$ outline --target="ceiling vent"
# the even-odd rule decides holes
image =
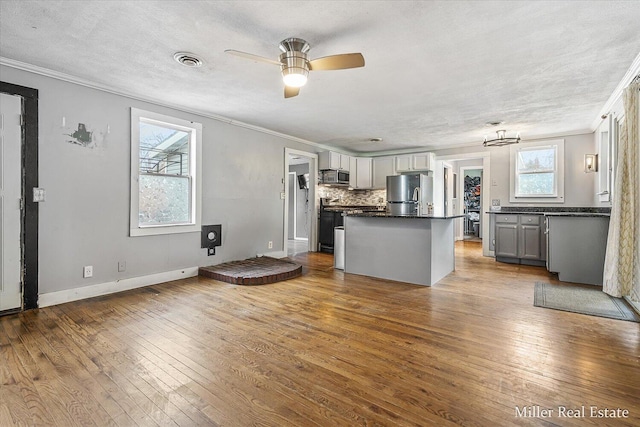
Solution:
[[[202,66],[203,61],[195,55],[190,53],[184,52],[176,52],[173,57],[176,61],[181,64],[185,66],[193,68]]]

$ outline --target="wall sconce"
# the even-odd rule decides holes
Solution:
[[[584,172],[586,173],[597,172],[597,154],[585,154],[584,161]]]

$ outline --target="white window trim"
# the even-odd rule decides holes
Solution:
[[[130,193],[131,197],[130,212],[130,237],[181,233],[201,232],[202,166],[202,124],[135,108],[131,108],[131,162]],[[193,195],[191,199],[192,222],[188,224],[182,224],[143,226],[139,226],[139,122],[140,118],[148,119],[170,124],[173,127],[180,127],[186,130],[193,130],[195,135],[195,141],[191,140],[190,151],[190,174],[193,178],[191,185],[191,191]]]
[[[535,142],[530,142],[510,145],[510,190],[509,188],[510,197],[509,201],[512,203],[564,203],[565,160],[564,155],[564,139],[550,140]],[[517,157],[518,152],[525,148],[527,149],[541,147],[547,147],[550,146],[557,146],[556,161],[556,174],[557,178],[555,192],[555,196],[527,196],[529,197],[516,196],[515,192],[516,186],[516,179]]]

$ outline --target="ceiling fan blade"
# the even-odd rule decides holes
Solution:
[[[289,98],[297,96],[299,93],[300,88],[294,87],[285,86],[284,89],[284,96],[285,98]]]
[[[272,64],[280,66],[282,64],[278,61],[274,60],[264,57],[244,52],[231,49],[228,49],[224,52],[230,54],[248,59],[258,62],[263,62]]]
[[[315,59],[309,62],[309,70],[335,70],[362,67],[365,65],[364,56],[360,53],[350,53],[346,54],[342,54],[323,57]]]

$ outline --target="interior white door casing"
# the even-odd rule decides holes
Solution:
[[[318,172],[318,155],[314,153],[297,150],[289,148],[285,148],[284,159],[284,166],[283,183],[287,182],[286,178],[289,172],[290,156],[295,156],[304,157],[309,159],[309,190],[308,195],[310,204],[308,214],[309,218],[308,251],[316,252],[318,244],[317,229],[318,219],[317,215],[318,209],[318,201],[316,193],[316,188]],[[283,243],[283,249],[281,253],[283,257],[287,255],[287,245],[289,237],[294,238],[294,236],[289,236],[288,230],[289,212],[289,186],[284,184],[285,195],[284,199],[285,203],[284,210],[284,221],[283,226],[284,230]]]
[[[476,159],[482,161],[482,167],[474,167],[474,169],[483,169],[483,180],[484,184],[481,195],[481,206],[485,207],[490,206],[490,188],[489,184],[491,181],[491,170],[490,153],[486,151],[482,152],[475,152],[469,153],[438,156],[436,164],[442,168],[442,161],[446,161],[450,162]],[[489,238],[482,238],[483,256],[493,256],[493,251],[490,250],[489,245]],[[489,215],[484,213],[481,215],[482,221],[482,225],[480,226],[482,230],[489,230]],[[460,177],[458,186],[460,185],[460,181],[464,181]],[[436,173],[436,179],[439,177]],[[436,182],[436,189],[438,185]],[[436,196],[434,193],[434,200]]]
[[[21,193],[21,125],[20,121],[21,109],[21,97],[4,94],[0,94],[0,210],[1,214],[0,225],[0,280],[0,311],[20,308],[22,304],[21,281],[21,211],[20,205]]]

